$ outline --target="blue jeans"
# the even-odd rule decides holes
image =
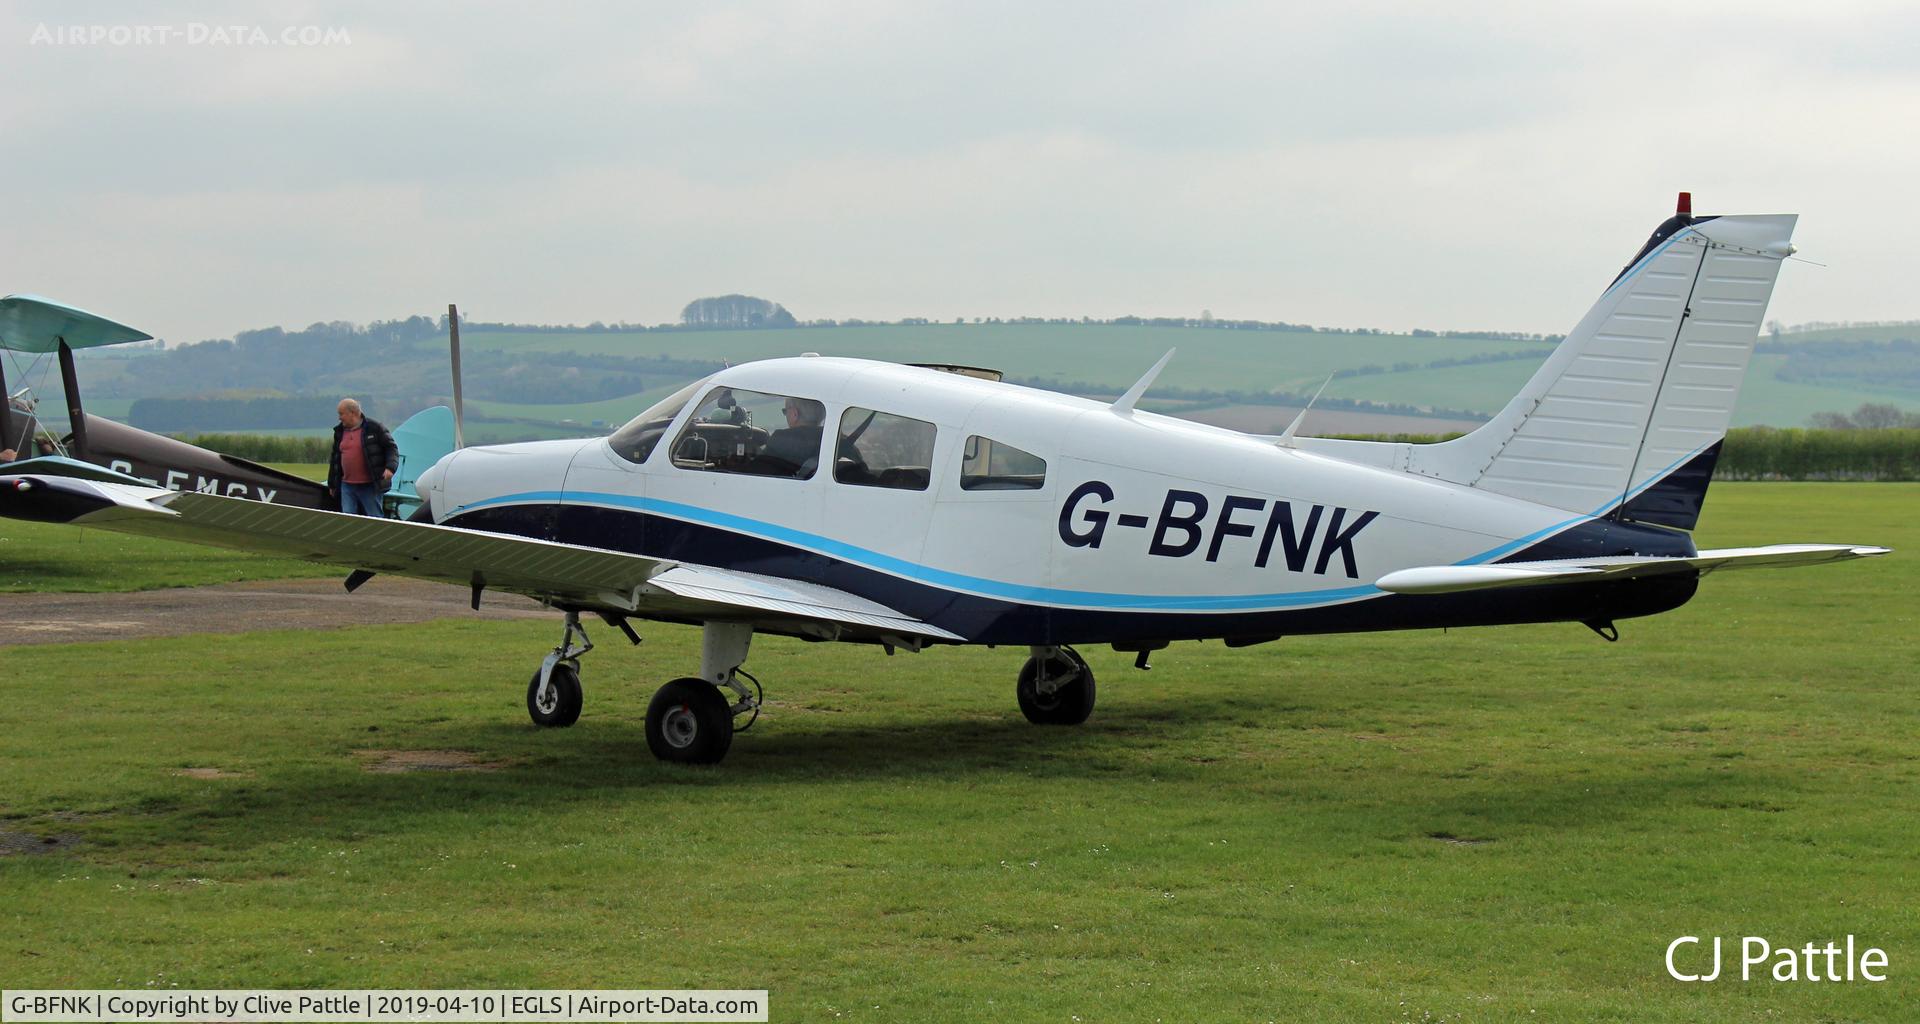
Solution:
[[[356,484],[341,482],[340,486],[341,512],[376,517],[385,517],[382,499],[383,490],[378,484]]]

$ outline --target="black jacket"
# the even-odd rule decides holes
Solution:
[[[398,470],[398,453],[397,446],[389,431],[380,423],[370,418],[363,418],[362,452],[368,474],[373,483],[384,491],[383,470]],[[329,492],[337,495],[343,476],[341,457],[341,440],[346,427],[338,423],[334,428],[327,485]]]

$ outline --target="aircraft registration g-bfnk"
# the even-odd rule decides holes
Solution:
[[[355,568],[349,588],[378,571],[452,582],[530,595],[565,614],[565,635],[528,681],[528,710],[539,725],[571,725],[583,707],[578,658],[590,648],[580,616],[595,614],[636,641],[634,617],[703,626],[700,673],[661,686],[645,716],[648,747],[667,761],[717,762],[762,706],[761,686],[743,669],[755,633],[883,645],[891,652],[952,643],[1027,647],[1015,696],[1033,723],[1079,724],[1094,708],[1095,677],[1073,645],[1108,644],[1140,655],[1186,639],[1253,645],[1289,635],[1558,621],[1583,623],[1612,640],[1615,620],[1667,611],[1691,599],[1702,575],[1724,569],[1811,564],[1885,553],[1885,548],[1823,544],[1699,551],[1690,539],[1795,219],[1791,216],[1694,217],[1684,208],[1654,234],[1506,409],[1471,434],[1435,445],[1331,440],[1247,435],[1135,410],[1161,363],[1111,405],[1018,387],[976,375],[846,358],[794,357],[736,365],[686,387],[605,438],[466,448],[437,461],[417,482],[427,509],[415,522],[374,520],[209,494],[46,476],[0,477],[0,513],[309,558]]]

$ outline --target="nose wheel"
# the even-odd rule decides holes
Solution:
[[[577,610],[566,613],[566,627],[562,643],[554,648],[530,679],[527,695],[527,708],[534,725],[542,727],[565,727],[573,725],[578,719],[584,704],[578,659],[594,648],[580,622]]]
[[[572,664],[558,663],[550,669],[543,689],[541,672],[536,671],[530,680],[527,696],[527,706],[533,724],[543,727],[565,727],[573,725],[577,721],[583,706],[583,692],[578,671]]]

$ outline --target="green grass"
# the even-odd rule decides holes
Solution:
[[[588,711],[575,729],[539,733],[524,720],[524,681],[558,624],[475,622],[18,648],[0,654],[0,826],[82,841],[63,854],[0,858],[0,973],[9,987],[768,987],[774,1020],[1727,1021],[1908,1019],[1920,995],[1916,800],[1920,795],[1915,485],[1717,485],[1699,538],[1703,547],[1808,539],[1894,544],[1901,554],[1849,565],[1717,575],[1679,612],[1625,623],[1616,646],[1573,624],[1287,640],[1261,648],[1176,645],[1145,675],[1112,651],[1087,651],[1101,677],[1101,706],[1084,728],[1035,729],[1012,706],[1019,650],[949,649],[910,656],[762,638],[751,663],[776,703],[717,770],[670,769],[646,754],[640,720],[651,688],[698,663],[694,630],[655,626],[637,650],[610,641],[587,659]],[[1673,983],[1660,964],[1674,936],[1757,935],[1796,945],[1848,935],[1890,951],[1892,981],[1878,984]],[[496,773],[368,774],[366,749],[460,749],[507,766]],[[244,777],[196,780],[174,771],[216,766]]]
[[[0,518],[0,593],[133,591],[232,582],[250,579],[310,578],[341,575],[339,568],[286,559],[271,559],[221,549],[105,531]],[[325,465],[277,464],[272,467],[319,481],[325,477]]]

